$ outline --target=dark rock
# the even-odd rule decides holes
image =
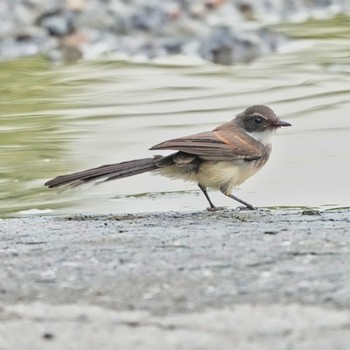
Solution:
[[[178,54],[182,53],[183,49],[184,40],[183,40],[179,38],[169,38],[167,39],[163,39],[161,43],[161,45],[164,49],[167,54]]]
[[[315,209],[307,209],[302,211],[302,215],[306,215],[311,216],[320,215],[320,211]]]
[[[214,30],[208,38],[203,41],[200,47],[200,55],[205,59],[223,65],[230,65],[236,63],[247,63],[261,56],[264,51],[271,52],[273,48],[266,46],[264,41],[259,39],[259,36],[254,33],[245,32],[235,33],[230,27],[219,27],[214,29]]]
[[[49,332],[46,332],[42,335],[43,339],[48,340],[53,340],[54,338],[54,334]]]
[[[264,231],[264,234],[269,235],[276,235],[280,232],[276,231]]]
[[[219,27],[214,30],[206,40],[205,38],[200,47],[200,55],[205,59],[217,63],[225,65],[229,65],[233,63],[233,51],[234,37],[230,29],[226,27]]]
[[[69,34],[73,32],[74,28],[73,24],[69,17],[67,17],[63,15],[53,15],[55,16],[50,16],[42,18],[41,23],[40,23],[43,28],[47,30],[50,35],[58,37],[62,37]]]
[[[145,31],[151,31],[156,29],[164,25],[166,21],[166,16],[162,9],[157,7],[145,6],[134,13],[131,17],[131,22],[133,27],[138,30]]]

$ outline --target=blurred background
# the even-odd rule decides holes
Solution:
[[[349,206],[350,110],[350,0],[268,0],[262,1],[216,0],[1,0],[0,8],[0,216],[75,213],[111,213],[204,209],[208,204],[195,185],[146,174],[98,185],[88,185],[77,188],[48,190],[43,185],[45,181],[58,175],[106,164],[153,155],[147,148],[166,139],[208,130],[231,119],[248,106],[255,104],[267,104],[284,120],[292,123],[293,127],[282,130],[274,137],[272,158],[262,171],[246,182],[235,194],[259,207],[317,207],[327,209]],[[211,195],[215,204],[221,206],[237,206],[233,201],[214,191]]]

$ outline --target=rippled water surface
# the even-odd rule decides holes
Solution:
[[[153,155],[147,148],[163,140],[210,129],[233,118],[234,114],[253,104],[266,104],[272,107],[282,119],[292,123],[294,127],[282,129],[274,138],[272,157],[264,169],[246,182],[235,194],[257,206],[313,206],[327,208],[349,206],[350,114],[350,38],[349,19],[340,18],[331,21],[279,26],[278,30],[298,39],[290,43],[281,54],[267,57],[248,65],[225,67],[203,64],[176,65],[177,59],[167,64],[128,63],[114,60],[87,62],[65,67],[53,67],[39,58],[0,64],[0,116],[0,169],[1,215],[28,215],[36,213],[84,213],[137,212],[171,210],[189,210],[206,208],[207,204],[195,185],[146,174],[98,185],[87,185],[79,188],[49,190],[42,186],[46,180],[57,175],[109,163]],[[216,205],[237,206],[231,200],[214,191],[211,195]]]

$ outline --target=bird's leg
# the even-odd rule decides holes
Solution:
[[[208,202],[209,202],[210,208],[208,208],[208,210],[212,210],[213,211],[217,210],[217,208],[212,202],[207,192],[207,191],[206,187],[198,183],[198,186],[201,190],[205,196]]]
[[[220,190],[225,196],[230,197],[230,198],[235,200],[244,205],[247,209],[251,210],[255,210],[256,208],[252,205],[237,197],[231,194],[226,192],[225,189],[226,188],[221,188]]]

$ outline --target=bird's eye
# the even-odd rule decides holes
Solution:
[[[263,118],[258,116],[256,117],[254,117],[254,123],[258,125],[262,123],[263,122]]]

